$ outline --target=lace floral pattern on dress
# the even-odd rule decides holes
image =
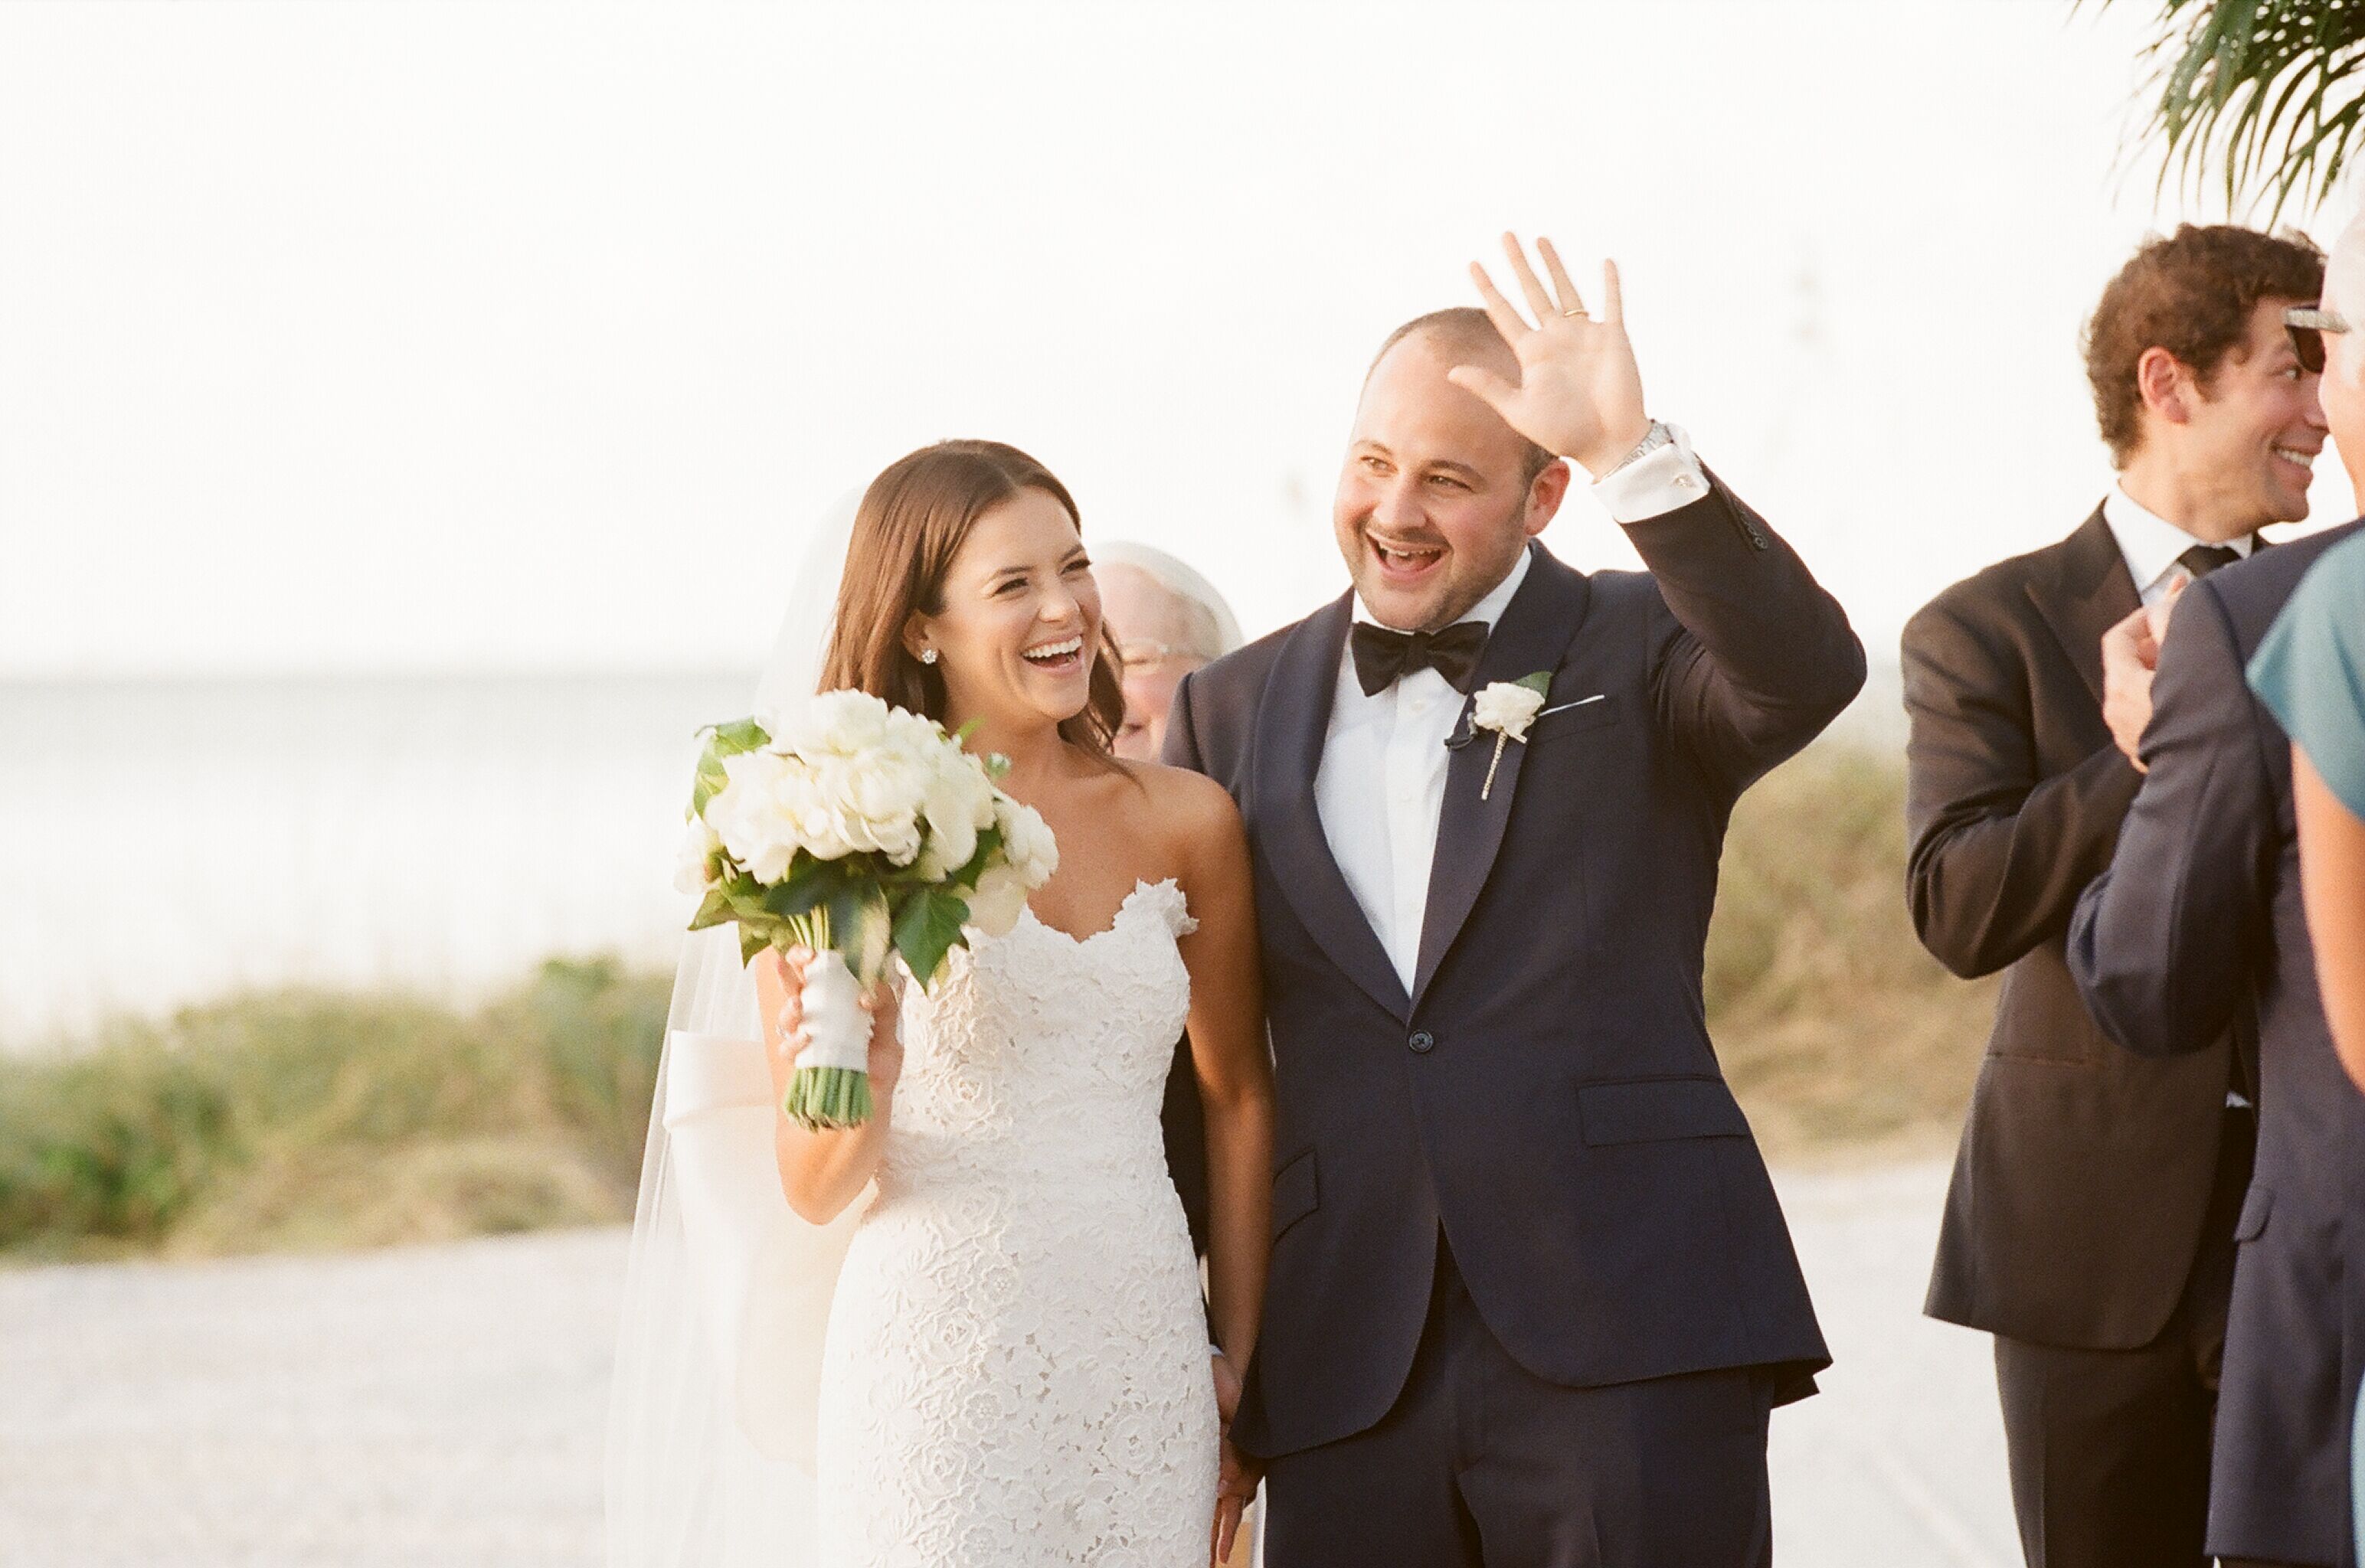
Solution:
[[[1009,935],[959,953],[934,995],[908,992],[902,1018],[907,1053],[874,1202],[853,1242],[838,1286],[824,1359],[820,1432],[823,1560],[837,1568],[981,1568],[1006,1564],[1090,1564],[1097,1568],[1193,1568],[1205,1561],[1216,1470],[1216,1424],[1195,1260],[1165,1162],[1158,1114],[1190,989],[1175,940],[1196,927],[1171,880],[1136,885],[1107,928],[1080,940],[1025,915]]]

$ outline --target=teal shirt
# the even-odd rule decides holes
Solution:
[[[2337,797],[2354,813],[2365,818],[2365,532],[2326,552],[2308,571],[2248,666],[2248,681]]]

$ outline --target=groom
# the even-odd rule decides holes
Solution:
[[[1828,1358],[1768,1176],[1704,1029],[1700,971],[1722,834],[1740,791],[1816,734],[1860,689],[1864,657],[1842,611],[1781,540],[1695,460],[1683,435],[1647,417],[1612,269],[1591,315],[1547,241],[1548,290],[1508,236],[1512,270],[1541,324],[1533,327],[1473,267],[1487,308],[1442,311],[1407,324],[1384,344],[1364,386],[1333,510],[1353,592],[1184,680],[1171,712],[1166,757],[1226,783],[1252,837],[1277,1084],[1274,1248],[1261,1340],[1232,1437],[1267,1465],[1272,1568],[1486,1565],[1496,1568],[1737,1568],[1770,1562],[1766,1411],[1807,1392]],[[1568,490],[1573,458],[1652,570],[1586,576],[1533,544]],[[1521,734],[1517,700],[1492,688],[1528,681],[1543,698]],[[1508,705],[1508,731],[1473,724]]]

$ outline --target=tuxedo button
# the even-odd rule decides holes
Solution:
[[[1432,1050],[1436,1043],[1435,1037],[1431,1032],[1425,1030],[1418,1030],[1411,1034],[1408,1040],[1409,1048],[1416,1053],[1425,1054]]]

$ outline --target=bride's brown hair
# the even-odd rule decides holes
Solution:
[[[954,559],[980,516],[1031,488],[1053,498],[1082,530],[1078,509],[1066,487],[1036,459],[1010,445],[991,441],[954,440],[925,447],[900,459],[880,474],[864,494],[855,518],[820,689],[860,689],[892,704],[944,722],[947,698],[942,674],[913,656],[902,642],[902,631],[912,613],[941,614],[944,582]],[[1124,716],[1119,656],[1104,623],[1092,670],[1087,707],[1058,726],[1061,736],[1073,745],[1106,756]]]

